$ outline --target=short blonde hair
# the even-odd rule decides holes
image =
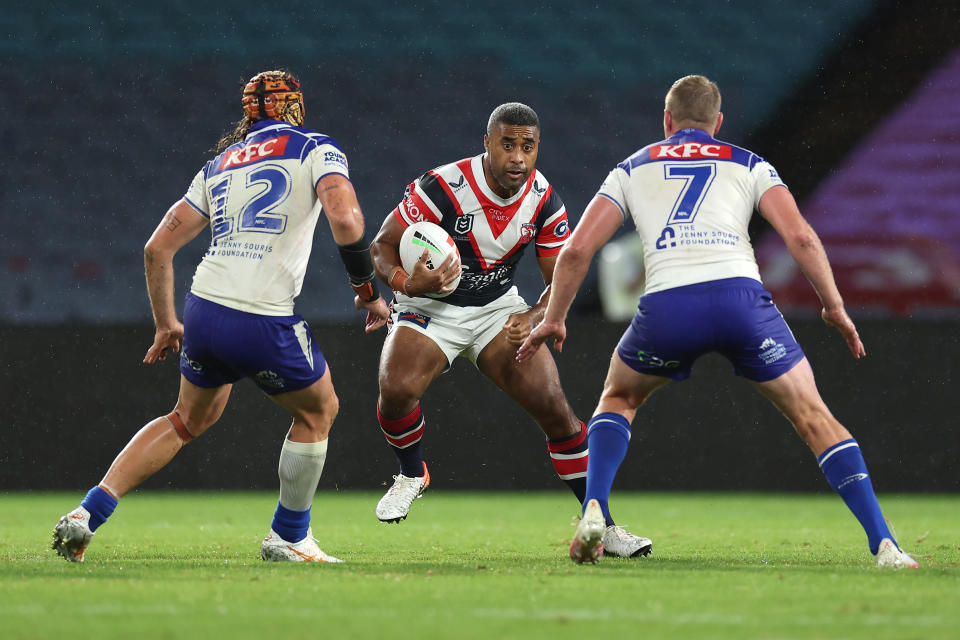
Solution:
[[[670,111],[675,122],[688,122],[707,125],[714,125],[720,112],[721,98],[718,86],[707,78],[700,75],[688,75],[676,81],[665,96],[665,109]]]

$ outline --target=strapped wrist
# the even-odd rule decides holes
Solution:
[[[394,290],[404,294],[404,295],[408,295],[406,288],[406,281],[408,280],[409,276],[401,266],[397,266],[392,271],[388,280],[390,285]]]

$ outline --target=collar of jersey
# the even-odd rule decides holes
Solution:
[[[687,129],[682,129],[673,134],[668,140],[676,140],[683,139],[687,140],[691,139],[700,140],[714,140],[713,137],[703,130],[695,128],[685,128]]]
[[[508,206],[513,204],[527,192],[527,187],[530,182],[535,176],[536,170],[533,169],[528,179],[514,195],[507,199],[502,198],[492,191],[486,181],[482,162],[487,153],[484,153],[474,157],[471,161],[470,166],[477,184],[480,188],[484,196],[493,202],[501,206]]]
[[[269,128],[289,128],[293,126],[288,123],[283,121],[269,119],[266,119],[258,121],[252,125],[248,132],[247,137],[256,133],[258,133]]]

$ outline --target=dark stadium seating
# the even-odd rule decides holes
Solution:
[[[238,93],[244,79],[264,67],[288,66],[303,76],[309,125],[337,138],[349,155],[353,179],[373,232],[409,181],[432,166],[480,152],[486,116],[497,103],[519,99],[537,108],[544,124],[540,167],[554,183],[575,220],[610,166],[659,134],[662,97],[670,82],[687,73],[704,73],[719,81],[725,93],[726,135],[737,140],[762,121],[877,4],[873,0],[790,2],[663,3],[654,0],[555,4],[548,8],[496,0],[471,8],[455,3],[429,2],[391,5],[365,0],[325,11],[315,3],[285,3],[282,10],[244,1],[232,3],[230,13],[217,4],[175,1],[135,10],[120,4],[47,3],[6,8],[1,19],[8,37],[0,41],[0,78],[8,98],[0,102],[4,155],[0,157],[0,193],[4,198],[4,241],[0,246],[0,322],[76,322],[149,320],[143,285],[141,247],[167,207],[181,195],[211,146],[239,115]],[[321,231],[298,308],[308,317],[334,320],[355,317],[329,235]],[[178,288],[184,290],[202,246],[187,249],[178,264]],[[521,287],[532,296],[539,286],[536,268],[522,267]]]

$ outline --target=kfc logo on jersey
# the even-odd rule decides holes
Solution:
[[[249,144],[227,152],[224,156],[218,170],[223,170],[243,166],[270,157],[283,156],[290,136],[281,136],[256,143]]]
[[[677,145],[654,145],[650,147],[650,160],[663,159],[732,159],[732,150],[730,146],[717,144],[705,144],[693,142]]]

